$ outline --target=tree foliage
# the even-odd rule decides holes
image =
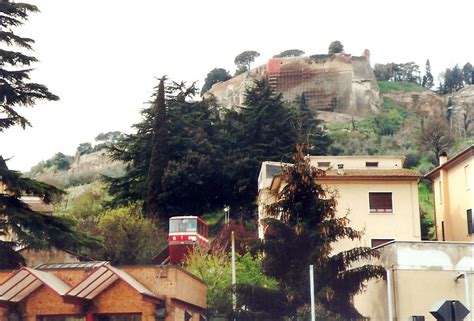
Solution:
[[[232,78],[228,71],[222,68],[213,68],[207,75],[205,79],[205,82],[201,90],[201,95],[202,95],[211,89],[212,86],[217,83],[220,82],[226,81]]]
[[[439,155],[442,151],[446,151],[454,144],[454,140],[451,134],[448,122],[445,118],[441,117],[437,117],[433,116],[424,121],[422,125],[422,130],[420,134],[419,141],[421,147],[426,151],[433,151],[435,155]]]
[[[294,164],[283,168],[282,175],[287,183],[283,189],[277,196],[277,202],[265,208],[270,218],[265,219],[265,241],[261,247],[265,254],[263,266],[265,272],[279,281],[281,287],[288,296],[290,303],[297,307],[309,302],[307,269],[310,264],[314,265],[317,277],[315,283],[316,295],[319,301],[327,310],[332,311],[347,317],[356,317],[360,316],[351,303],[352,296],[359,292],[363,287],[363,282],[383,274],[383,268],[376,266],[355,264],[361,259],[370,259],[377,255],[371,249],[358,247],[332,255],[332,247],[335,241],[347,238],[354,240],[361,237],[361,232],[355,230],[348,226],[349,220],[347,216],[336,216],[336,206],[337,202],[334,195],[328,194],[318,183],[319,177],[324,176],[323,172],[311,166],[308,158],[304,157],[303,147],[299,146],[296,153],[293,157]]]
[[[0,262],[0,268],[15,268],[23,262],[13,249],[17,246],[27,246],[33,248],[41,248],[53,246],[59,249],[76,250],[82,246],[95,246],[95,242],[72,230],[70,220],[54,216],[34,212],[19,198],[23,195],[34,195],[39,197],[48,204],[56,196],[63,193],[59,190],[49,185],[24,177],[18,172],[9,170],[4,159],[0,155],[0,234],[12,233],[16,236],[16,240],[10,243],[0,240],[0,250],[3,258]],[[32,65],[37,59],[22,52],[32,49],[33,39],[28,38],[17,35],[13,29],[20,26],[27,20],[30,13],[38,12],[37,7],[29,4],[4,1],[0,3],[0,42],[5,46],[0,51],[0,132],[14,125],[18,125],[24,128],[31,125],[29,121],[17,111],[23,107],[30,107],[40,100],[58,100],[57,96],[51,93],[45,85],[29,82]]]
[[[260,55],[261,54],[256,51],[244,51],[235,57],[234,62],[237,67],[236,75],[237,75],[250,70],[251,63],[255,61],[255,58],[259,57]]]
[[[342,53],[344,51],[344,47],[340,41],[337,40],[330,43],[328,50],[328,54]]]
[[[206,282],[207,286],[208,309],[212,315],[221,316],[227,316],[231,314],[232,309],[231,262],[230,255],[223,250],[208,251],[202,248],[196,248],[188,258],[184,266],[186,270],[201,278]],[[242,297],[242,302],[251,302],[251,300],[246,300],[243,296],[245,289],[252,285],[261,288],[265,288],[270,293],[274,293],[277,288],[277,282],[273,279],[265,275],[262,270],[262,256],[252,256],[249,252],[242,255],[236,253],[236,271],[239,293],[238,297]],[[264,298],[260,298],[260,302]]]
[[[374,69],[374,73],[377,80],[382,81],[390,81],[407,82],[411,82],[419,84],[421,83],[420,78],[420,74],[419,67],[416,63],[412,62],[405,63],[397,63],[379,64],[375,64]]]
[[[288,49],[290,50],[285,50],[278,54],[273,56],[275,58],[292,57],[298,57],[303,55],[306,53],[302,50],[298,49]]]
[[[433,76],[431,72],[431,67],[429,59],[427,59],[425,66],[425,74],[423,77],[422,82],[422,86],[429,89],[433,87],[434,83]]]

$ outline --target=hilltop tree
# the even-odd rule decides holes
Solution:
[[[337,40],[330,43],[328,50],[328,54],[342,53],[344,51],[344,47],[340,41]]]
[[[427,59],[425,66],[425,75],[423,76],[422,85],[424,87],[429,89],[433,87],[434,83],[433,78],[433,76],[431,72],[431,68],[429,59]]]
[[[0,268],[14,268],[22,263],[22,259],[13,249],[17,246],[28,246],[34,248],[40,248],[51,246],[61,249],[77,250],[84,245],[92,246],[97,244],[89,240],[82,234],[73,232],[70,225],[71,221],[54,216],[33,212],[20,198],[23,194],[39,196],[44,202],[48,203],[57,195],[61,195],[61,191],[52,186],[24,177],[18,172],[8,169],[4,158],[0,155],[0,235],[10,232],[16,234],[17,240],[12,242],[0,241]],[[56,95],[52,94],[45,85],[29,82],[29,75],[32,70],[31,66],[37,59],[22,52],[18,48],[31,51],[34,40],[15,34],[13,28],[20,26],[27,21],[30,13],[38,12],[38,8],[31,4],[2,1],[0,5],[0,42],[4,44],[4,49],[0,50],[0,121],[0,132],[15,125],[23,127],[31,126],[30,122],[18,112],[18,108],[34,106],[38,100],[54,101],[59,99]]]
[[[213,85],[219,82],[227,81],[231,78],[232,78],[228,71],[222,68],[213,68],[207,75],[205,79],[205,82],[201,90],[201,96],[209,90],[210,90]]]
[[[369,248],[355,248],[332,255],[332,244],[339,240],[348,238],[353,240],[361,238],[361,232],[348,226],[349,220],[347,216],[336,217],[336,207],[337,201],[334,195],[328,194],[318,182],[324,172],[311,166],[308,158],[304,157],[304,147],[299,145],[293,157],[294,165],[282,167],[282,174],[287,184],[276,196],[277,202],[265,208],[269,218],[262,222],[266,225],[265,234],[265,242],[260,245],[265,254],[263,265],[264,271],[279,282],[282,289],[292,305],[299,306],[309,303],[309,298],[307,269],[310,264],[314,264],[316,276],[315,289],[317,299],[326,309],[349,318],[361,317],[351,303],[352,296],[363,289],[363,282],[375,277],[383,276],[383,267],[369,265],[351,266],[360,259],[371,259],[377,255]]]
[[[462,70],[464,82],[467,85],[472,85],[474,82],[474,70],[472,65],[468,62],[463,66]]]
[[[306,53],[302,50],[298,49],[291,49],[283,51],[277,55],[274,56],[274,58],[292,57],[298,57],[303,55]]]
[[[443,89],[445,94],[447,93],[451,93],[457,91],[462,88],[463,88],[464,84],[463,75],[462,71],[457,64],[451,69],[446,69],[444,73],[444,80]]]
[[[255,58],[259,57],[260,55],[261,54],[256,51],[244,51],[235,57],[234,62],[237,67],[236,75],[237,75],[250,70],[251,63],[255,61]]]

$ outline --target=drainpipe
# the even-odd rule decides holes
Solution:
[[[474,320],[473,315],[474,315],[474,311],[471,310],[471,306],[469,286],[469,282],[468,273],[466,272],[461,272],[456,276],[455,281],[456,282],[458,282],[459,279],[463,277],[464,279],[465,300],[466,304],[466,308],[470,311],[469,316],[469,320],[472,321]]]
[[[391,269],[386,269],[387,285],[387,291],[388,315],[388,319],[389,321],[393,321],[394,319],[394,315],[393,296],[393,284],[392,273],[393,273]]]

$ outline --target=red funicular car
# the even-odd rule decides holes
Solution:
[[[203,246],[208,246],[208,224],[200,218],[196,216],[178,216],[174,217],[171,217],[169,221],[169,235],[168,239],[169,245],[169,258],[171,264],[179,264],[183,262],[188,254],[191,252],[196,245]]]

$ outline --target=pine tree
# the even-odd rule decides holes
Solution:
[[[22,259],[13,249],[18,246],[36,248],[41,248],[52,245],[57,248],[76,250],[85,245],[91,246],[98,245],[81,234],[72,231],[70,221],[62,218],[33,212],[20,198],[23,194],[39,196],[44,202],[49,203],[55,195],[62,194],[60,190],[46,184],[24,177],[18,172],[9,170],[4,159],[0,155],[0,236],[10,232],[16,236],[16,240],[12,242],[0,241],[0,268],[13,268],[22,264]],[[13,28],[21,25],[28,20],[28,13],[39,12],[36,6],[24,3],[17,3],[2,1],[0,5],[0,42],[4,44],[7,49],[0,49],[0,132],[14,125],[18,125],[24,128],[31,125],[29,121],[18,112],[18,108],[34,106],[37,100],[58,100],[57,96],[51,93],[46,86],[28,81],[31,70],[31,64],[37,61],[35,57],[24,54],[18,48],[25,50],[32,50],[33,39],[19,36],[13,32]]]
[[[347,217],[336,217],[336,210],[337,201],[333,195],[328,194],[317,181],[325,173],[311,166],[304,154],[304,148],[300,144],[293,158],[294,164],[283,168],[282,175],[285,179],[287,184],[277,196],[277,202],[266,208],[269,218],[264,221],[267,226],[265,234],[265,241],[262,245],[262,249],[265,253],[264,269],[268,275],[277,279],[292,303],[299,306],[309,302],[309,293],[307,289],[308,278],[306,273],[308,265],[313,264],[317,275],[315,286],[318,300],[328,310],[342,315],[347,318],[360,316],[351,303],[351,298],[362,289],[364,281],[383,275],[383,269],[377,266],[365,265],[354,268],[349,267],[360,259],[369,259],[377,255],[368,248],[357,247],[331,256],[332,244],[337,241],[344,238],[357,239],[361,237],[361,232],[355,230],[348,226],[349,221]]]
[[[149,216],[157,218],[165,215],[162,202],[160,200],[160,195],[163,191],[162,181],[165,169],[168,163],[169,158],[168,143],[169,138],[168,127],[168,121],[165,98],[165,77],[160,79],[153,109],[154,117],[152,130],[151,153],[147,178],[146,205],[146,211]]]
[[[424,87],[429,89],[433,87],[434,83],[434,81],[433,76],[431,72],[431,68],[429,59],[427,59],[425,66],[425,76],[423,76],[422,85]]]

